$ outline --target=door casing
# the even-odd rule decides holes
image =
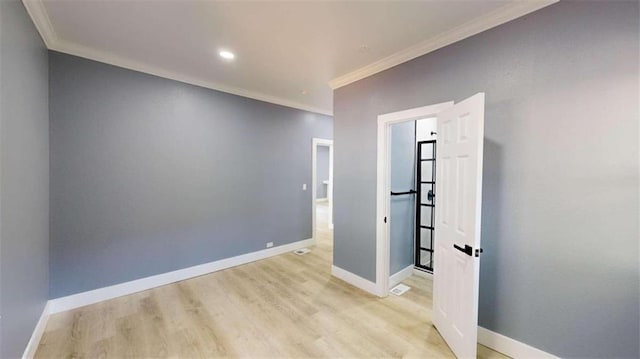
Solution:
[[[380,297],[386,297],[389,292],[390,262],[390,227],[388,221],[390,217],[390,137],[391,125],[398,123],[436,116],[441,111],[454,105],[454,101],[450,101],[432,105],[379,115],[377,125],[377,184],[376,207],[376,294]]]

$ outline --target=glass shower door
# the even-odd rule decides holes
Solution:
[[[417,173],[416,180],[418,205],[416,205],[415,252],[415,266],[429,272],[433,272],[434,254],[435,198],[436,140],[418,141],[417,148]]]

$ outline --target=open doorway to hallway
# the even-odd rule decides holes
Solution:
[[[312,143],[312,206],[313,218],[312,222],[313,228],[313,237],[317,245],[320,240],[332,238],[331,233],[333,226],[333,141],[327,139],[313,138]]]

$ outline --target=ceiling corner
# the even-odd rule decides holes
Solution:
[[[57,36],[48,15],[43,0],[22,0],[23,4],[25,7],[35,26],[48,49],[55,49],[55,46],[58,40]]]

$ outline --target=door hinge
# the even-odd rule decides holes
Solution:
[[[384,220],[384,223],[387,223],[387,217],[385,216],[383,220]]]

